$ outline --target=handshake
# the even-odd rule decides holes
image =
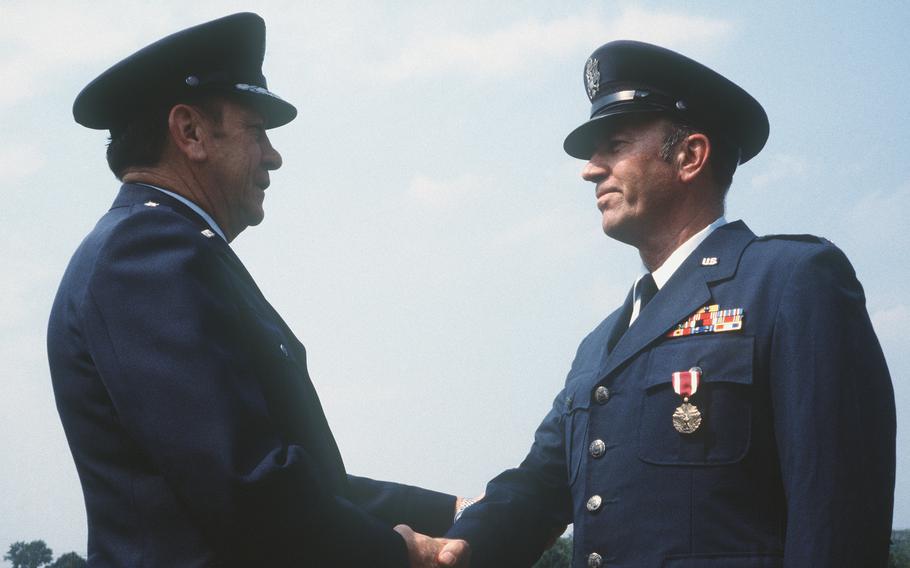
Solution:
[[[441,538],[434,538],[414,531],[407,525],[401,524],[393,528],[405,539],[408,550],[410,568],[468,568],[470,563],[470,546],[466,541]],[[469,498],[457,497],[455,504],[455,521],[457,521],[463,511],[484,497],[483,493],[475,498]]]
[[[401,524],[393,528],[404,538],[407,545],[410,568],[468,568],[470,563],[470,547],[466,541],[441,538],[435,538],[413,531],[409,526]]]

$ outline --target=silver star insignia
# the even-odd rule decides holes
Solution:
[[[215,236],[215,234],[212,230],[208,229],[201,230],[201,234],[208,238],[211,238]]]
[[[156,207],[160,204],[151,200],[146,202],[143,204],[147,207]]]

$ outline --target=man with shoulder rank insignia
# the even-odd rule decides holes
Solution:
[[[895,474],[895,409],[891,379],[866,309],[863,290],[845,254],[827,240],[809,235],[756,236],[742,221],[727,222],[724,203],[735,169],[758,154],[768,138],[769,124],[763,107],[743,89],[700,63],[660,47],[632,41],[614,41],[597,49],[584,66],[584,84],[592,106],[589,120],[570,133],[564,143],[566,153],[588,161],[581,176],[593,184],[605,234],[638,249],[644,268],[623,303],[582,341],[563,388],[539,428],[524,462],[490,481],[484,500],[467,510],[447,535],[469,541],[473,567],[530,566],[546,546],[552,526],[574,522],[574,567],[599,568],[874,568],[887,566]]]
[[[82,484],[88,520],[88,566],[101,568],[253,566],[314,567],[375,566],[401,568],[435,562],[441,543],[410,530],[439,535],[449,527],[462,501],[437,492],[348,475],[307,370],[305,348],[265,298],[229,244],[242,230],[263,220],[263,195],[282,160],[266,133],[293,120],[297,109],[268,90],[261,68],[265,49],[265,25],[259,16],[244,12],[189,28],[149,45],[102,73],[79,94],[72,109],[77,122],[90,128],[109,130],[108,164],[123,184],[112,206],[77,249],[63,277],[49,318],[48,353],[57,405]],[[449,548],[458,552],[465,543],[452,541]]]

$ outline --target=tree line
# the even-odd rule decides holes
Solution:
[[[87,568],[87,561],[75,552],[68,552],[54,559],[52,551],[42,539],[29,542],[19,541],[10,545],[8,552],[4,555],[4,559],[12,563],[12,568]],[[533,568],[567,568],[571,567],[573,541],[571,536],[557,539],[556,543],[544,553]],[[910,568],[910,530],[892,531],[891,546],[888,568]]]
[[[41,567],[52,568],[83,568],[87,567],[87,561],[75,552],[65,553],[54,559],[53,552],[42,539],[29,542],[20,541],[12,543],[3,558],[7,561],[12,563],[12,568],[37,568]]]
[[[572,561],[572,550],[573,544],[571,536],[558,539],[554,546],[545,552],[533,568],[570,568]],[[891,544],[888,568],[910,568],[910,530],[892,531]]]

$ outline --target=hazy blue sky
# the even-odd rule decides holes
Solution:
[[[738,171],[728,202],[728,219],[743,218],[757,233],[812,233],[827,236],[847,252],[867,290],[868,304],[894,379],[898,406],[898,484],[894,527],[910,527],[910,382],[908,272],[910,192],[910,113],[907,109],[910,3],[680,2],[547,2],[496,5],[486,2],[256,2],[269,27],[265,72],[274,91],[299,106],[300,118],[270,135],[285,159],[266,195],[266,222],[242,234],[233,245],[266,295],[308,347],[310,370],[350,472],[468,494],[478,493],[488,478],[522,460],[535,428],[559,390],[580,339],[622,301],[639,267],[636,252],[603,236],[592,188],[578,177],[583,163],[562,153],[563,136],[588,116],[581,71],[590,51],[612,38],[654,41],[699,59],[742,85],[764,104],[772,123],[765,151]],[[169,32],[252,6],[247,4],[203,2],[0,2],[0,192],[0,246],[4,256],[0,290],[0,550],[15,540],[45,539],[56,552],[85,551],[85,520],[81,491],[55,408],[44,350],[45,323],[59,278],[76,245],[112,201],[118,186],[103,161],[105,134],[73,123],[71,101],[84,84],[117,60]]]

